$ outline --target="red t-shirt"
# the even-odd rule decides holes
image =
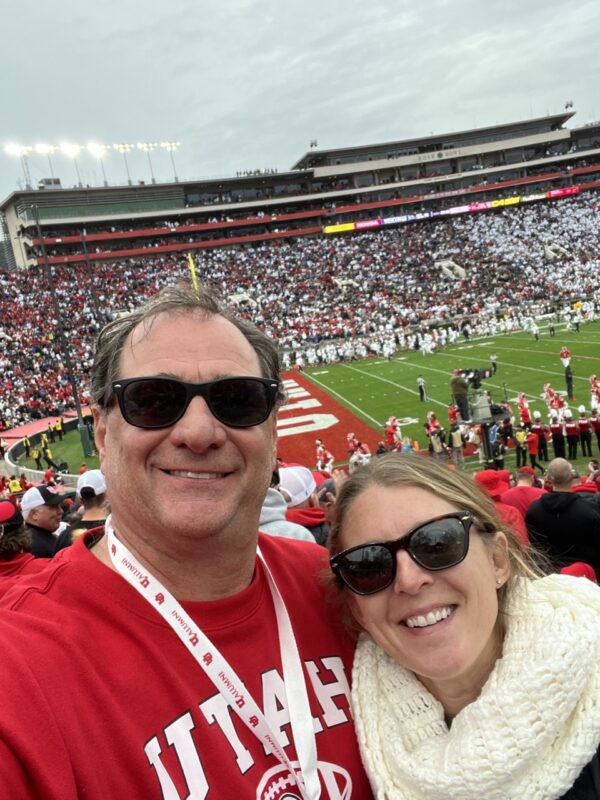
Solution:
[[[501,499],[502,503],[510,505],[517,509],[525,517],[530,504],[546,493],[544,489],[539,488],[527,485],[521,485],[510,488],[501,495]]]
[[[3,797],[43,800],[161,800],[190,797],[209,800],[280,800],[298,795],[288,772],[244,725],[163,619],[123,578],[100,562],[85,546],[94,535],[92,531],[54,558],[50,568],[23,579],[4,596],[0,618],[0,681],[2,685],[2,713],[0,717],[0,782]],[[304,670],[313,716],[323,800],[367,799],[372,797],[361,763],[350,714],[348,683],[354,645],[339,626],[337,609],[326,600],[319,576],[327,562],[327,551],[316,545],[260,534],[260,546],[288,609]],[[226,657],[264,713],[295,768],[297,759],[290,727],[274,609],[262,562],[257,561],[254,580],[246,590],[220,601],[181,604]]]

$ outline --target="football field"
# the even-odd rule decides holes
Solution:
[[[423,427],[427,411],[433,410],[444,427],[448,427],[447,409],[451,399],[449,384],[453,369],[490,368],[490,354],[497,354],[497,373],[482,382],[482,388],[489,391],[495,404],[507,399],[517,415],[516,399],[519,392],[525,392],[532,411],[539,410],[547,423],[547,410],[543,398],[543,384],[549,382],[556,391],[566,394],[564,368],[558,354],[564,345],[571,351],[571,365],[574,376],[575,400],[569,404],[576,418],[579,404],[584,404],[589,414],[590,402],[589,375],[600,372],[600,322],[582,324],[580,333],[566,332],[563,326],[557,326],[556,336],[550,337],[546,326],[540,326],[540,340],[536,341],[531,333],[520,332],[488,338],[463,340],[427,356],[417,351],[399,353],[389,361],[376,357],[354,362],[318,367],[305,371],[305,376],[373,429],[375,442],[383,437],[383,423],[392,414],[400,420],[403,434],[417,440],[423,449],[428,446]],[[425,379],[428,398],[427,403],[420,402],[417,381],[419,374]],[[515,467],[515,453],[511,451],[507,454],[505,467]],[[467,459],[468,469],[479,469],[478,458],[473,456]],[[588,459],[578,458],[575,466],[584,471]],[[595,439],[593,445],[594,457],[599,457]]]

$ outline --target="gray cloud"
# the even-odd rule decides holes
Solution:
[[[176,139],[183,144],[174,157],[180,178],[234,174],[236,170],[257,167],[289,168],[315,137],[327,148],[445,132],[557,112],[568,98],[574,100],[578,124],[600,117],[599,75],[600,4],[595,0],[518,0],[419,0],[318,0],[105,0],[100,4],[87,0],[30,1],[3,13],[0,53],[4,105],[0,142],[125,141]],[[21,173],[18,162],[0,153],[0,196],[15,189]],[[123,159],[115,152],[106,157],[105,166],[110,182],[125,180]],[[100,167],[83,153],[78,161],[85,182],[100,183]],[[73,164],[57,154],[53,166],[66,186],[76,181]],[[152,156],[156,177],[169,180],[173,171],[167,154],[159,151]],[[128,156],[133,178],[149,179],[147,161],[141,152]],[[34,181],[49,174],[46,159],[32,154],[29,164]]]

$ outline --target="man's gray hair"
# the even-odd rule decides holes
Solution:
[[[91,387],[93,402],[102,407],[107,407],[113,400],[112,382],[120,378],[119,371],[121,356],[127,338],[139,325],[144,324],[148,332],[156,318],[162,314],[198,315],[205,319],[217,315],[229,321],[242,333],[257,355],[263,377],[280,381],[280,361],[276,344],[252,323],[235,315],[233,310],[223,305],[221,298],[214,290],[202,285],[197,293],[188,284],[182,284],[166,287],[158,292],[139,308],[112,321],[103,328],[97,340]],[[277,398],[277,407],[285,401],[285,395],[280,385]]]

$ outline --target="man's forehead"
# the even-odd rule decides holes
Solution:
[[[215,314],[199,309],[187,309],[164,312],[142,321],[131,331],[124,344],[121,362],[128,361],[131,357],[135,361],[143,352],[142,359],[153,355],[153,348],[165,349],[165,344],[175,360],[182,348],[190,350],[197,349],[199,355],[209,353],[219,359],[219,348],[211,351],[211,344],[218,341],[220,345],[258,364],[259,360],[256,351],[244,335],[231,321],[219,314]],[[199,325],[204,327],[201,337],[190,335],[190,325]]]

